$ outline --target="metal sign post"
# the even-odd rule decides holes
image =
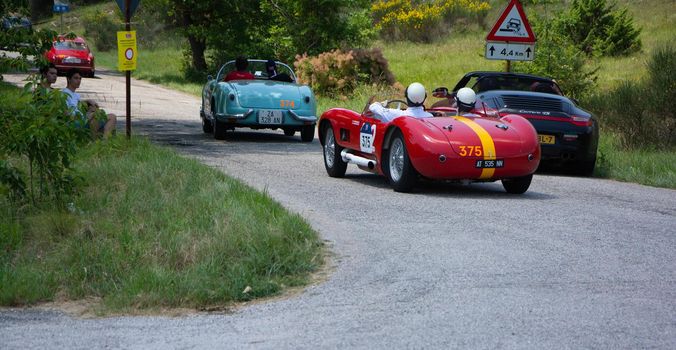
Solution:
[[[131,103],[130,99],[131,97],[131,70],[127,70],[126,73],[126,134],[128,140],[131,136]],[[130,4],[131,0],[125,0],[125,30],[129,32],[131,28],[130,23],[131,13]]]
[[[54,0],[53,8],[53,12],[55,13],[59,13],[60,15],[60,34],[64,34],[63,27],[63,13],[68,12],[69,10],[69,5],[68,0]]]
[[[129,140],[131,136],[131,70],[136,68],[135,62],[136,58],[135,37],[134,35],[134,45],[133,49],[127,48],[125,50],[125,57],[129,60],[133,60],[133,66],[122,69],[121,70],[126,70],[126,135]],[[125,17],[125,29],[126,33],[129,33],[131,28],[130,21],[131,23],[131,17],[141,0],[116,0]],[[120,50],[119,43],[118,44],[118,50]]]

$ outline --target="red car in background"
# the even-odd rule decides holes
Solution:
[[[95,71],[95,63],[94,56],[83,38],[79,37],[71,39],[60,36],[53,42],[51,49],[45,53],[46,59],[55,65],[59,74],[63,74],[72,69],[76,69],[80,71],[83,76],[94,77]]]

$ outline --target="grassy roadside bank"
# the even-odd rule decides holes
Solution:
[[[33,206],[12,204],[5,195],[0,195],[0,306],[19,306],[48,301],[63,301],[95,298],[102,301],[93,311],[102,314],[142,310],[152,311],[168,308],[223,309],[231,303],[278,294],[286,287],[308,284],[311,274],[323,264],[323,247],[318,235],[302,217],[289,212],[265,194],[196,161],[179,156],[171,149],[159,147],[138,136],[130,141],[121,136],[92,143],[82,149],[75,162],[79,190],[63,208],[50,201]],[[1,102],[17,99],[19,89],[0,82]],[[16,164],[21,164],[21,159],[10,159]]]

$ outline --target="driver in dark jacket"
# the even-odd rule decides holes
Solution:
[[[278,73],[276,69],[276,62],[273,60],[268,60],[266,63],[266,71],[269,79],[272,80],[286,82],[293,82],[293,80],[288,74],[281,72],[283,73]]]

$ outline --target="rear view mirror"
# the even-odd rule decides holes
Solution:
[[[438,87],[433,90],[433,96],[439,98],[445,98],[449,97],[449,92],[447,88],[445,87]]]
[[[208,75],[207,77],[207,81],[213,80],[213,76],[212,75]]]

